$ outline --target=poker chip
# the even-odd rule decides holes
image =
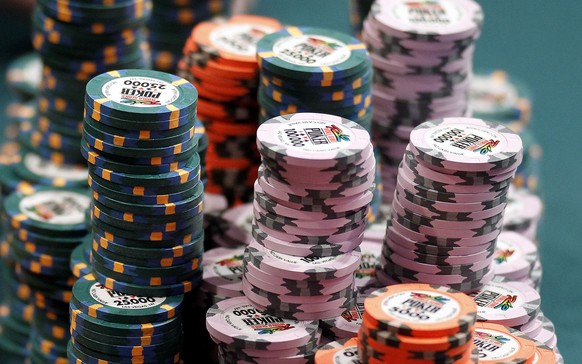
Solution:
[[[512,327],[524,325],[534,320],[540,311],[540,295],[536,290],[526,284],[518,282],[508,282],[502,283],[490,282],[480,289],[470,294],[478,307],[477,320]]]
[[[474,340],[474,344],[479,350],[479,363],[494,363],[521,362],[526,363],[532,361],[535,355],[536,349],[535,341],[516,330],[496,324],[479,322],[475,325]]]
[[[420,4],[397,0],[375,1],[363,23],[362,37],[368,48],[374,71],[374,89],[372,94],[374,139],[381,153],[383,187],[383,202],[391,202],[394,196],[398,166],[404,153],[412,129],[427,120],[453,116],[467,116],[469,108],[469,91],[473,75],[472,60],[476,41],[479,37],[483,20],[481,8],[476,2],[468,0],[451,0],[432,4]],[[432,21],[421,14],[431,14]]]
[[[83,110],[83,101],[82,97],[87,81],[98,74],[111,70],[125,68],[148,68],[148,62],[143,46],[145,39],[142,33],[145,22],[150,15],[152,3],[148,0],[125,1],[112,6],[100,3],[88,4],[84,2],[75,1],[62,5],[58,1],[46,0],[38,3],[33,12],[32,43],[40,55],[42,63],[42,73],[37,108],[38,125],[30,132],[20,134],[20,141],[27,148],[44,158],[58,164],[84,165],[83,157],[78,153],[81,146],[81,129]]]
[[[128,363],[132,361],[174,363],[179,359],[181,347],[181,313],[183,296],[159,297],[129,295],[109,289],[98,282],[93,274],[80,277],[73,287],[73,295],[70,307],[71,325],[71,339],[67,347],[69,353],[86,362],[109,361]]]
[[[342,362],[340,363],[354,364],[359,362],[358,351],[358,338],[348,338],[345,339],[334,341],[320,347],[317,351],[315,357],[315,364],[324,364]]]
[[[200,182],[201,163],[197,144],[201,139],[195,137],[195,111],[197,103],[197,92],[191,84],[180,77],[156,71],[138,70],[118,70],[97,76],[87,83],[82,155],[88,160],[89,182],[92,191],[90,211],[92,217],[93,233],[90,240],[93,272],[100,283],[109,288],[130,294],[160,296],[181,294],[190,291],[200,283],[202,274],[201,260],[203,249],[203,186]]]
[[[347,339],[356,337],[362,325],[364,314],[364,300],[378,288],[372,287],[368,287],[365,289],[359,289],[357,293],[356,303],[353,307],[345,311],[337,317],[331,319],[321,320],[319,324],[322,331],[323,336],[331,340]]]
[[[358,268],[355,272],[355,286],[360,291],[365,291],[371,287],[377,287],[379,283],[376,277],[376,268],[379,263],[382,249],[382,244],[371,240],[367,240],[364,236],[364,239],[360,245],[361,253],[361,260]]]
[[[331,114],[350,119],[369,131],[372,113],[371,108],[371,88],[372,74],[368,54],[364,44],[349,35],[327,29],[306,27],[287,27],[264,37],[257,43],[257,55],[261,74],[258,92],[261,123],[273,117],[294,113],[311,112]],[[305,89],[305,84],[310,85],[309,89]]]
[[[536,340],[541,342],[546,345],[552,349],[555,349],[557,346],[557,337],[555,327],[553,323],[549,318],[542,314],[542,328],[539,333],[532,337]]]
[[[372,362],[377,361],[414,359],[470,362],[473,354],[472,335],[476,317],[476,306],[467,295],[446,287],[423,284],[401,284],[382,288],[371,293],[364,302],[365,308],[361,328],[358,334],[358,352],[361,360]]]
[[[152,65],[153,69],[164,72],[175,73],[177,69],[185,39],[189,36],[193,27],[202,22],[207,21],[216,16],[222,15],[224,10],[224,5],[222,1],[209,1],[209,0],[193,3],[189,1],[183,1],[171,2],[154,0],[152,14],[147,23],[147,27],[149,32],[148,37],[152,54]]]
[[[536,245],[528,239],[517,233],[509,231],[504,231],[499,235],[493,260],[493,269],[496,276],[502,276],[514,280],[520,280],[529,276],[537,260],[538,254]]]
[[[29,100],[38,95],[41,83],[42,65],[39,55],[36,53],[27,53],[16,58],[7,66],[6,73],[6,82],[8,87],[16,96],[20,100],[24,101]]]
[[[467,118],[446,118],[426,122],[413,129],[410,134],[410,140],[399,168],[392,204],[392,215],[386,231],[386,236],[381,259],[382,283],[397,282],[407,283],[415,281],[447,286],[465,292],[471,292],[478,289],[491,280],[495,274],[493,269],[496,240],[501,231],[508,193],[515,170],[521,160],[521,142],[519,137],[503,126],[491,122]],[[525,268],[516,263],[515,267],[518,272],[527,275]],[[458,130],[455,125],[462,125]]]
[[[259,310],[245,297],[237,297],[224,300],[211,307],[206,314],[206,326],[213,341],[218,344],[220,358],[228,362],[234,362],[242,360],[264,362],[275,359],[284,361],[301,362],[306,362],[313,359],[319,338],[318,323],[313,320],[294,320],[277,317]]]
[[[204,269],[202,286],[205,290],[227,298],[242,296],[242,283],[243,263],[244,247],[234,248],[236,249],[222,248],[217,248],[209,250],[204,253],[203,261]]]
[[[535,242],[537,234],[537,230],[543,211],[543,202],[538,196],[522,188],[518,189],[513,188],[509,190],[507,207],[505,213],[503,229],[513,231],[521,234],[527,238]]]
[[[58,360],[66,360],[66,342],[68,338],[68,306],[71,299],[71,289],[75,278],[70,271],[71,254],[88,233],[85,221],[85,212],[89,205],[90,199],[86,191],[82,189],[49,187],[36,187],[26,192],[14,192],[5,198],[3,211],[7,219],[6,242],[8,250],[6,258],[10,265],[10,285],[6,287],[9,297],[6,316],[1,318],[3,322],[3,333],[10,336],[13,342],[22,344],[19,354],[34,358],[36,362],[54,362]],[[26,335],[30,334],[30,340],[22,338],[22,331]]]
[[[199,91],[198,117],[203,121],[208,137],[208,147],[206,158],[208,163],[206,192],[226,196],[230,207],[252,200],[253,182],[256,178],[256,168],[259,163],[259,156],[256,149],[255,138],[258,122],[257,91],[259,76],[256,54],[256,44],[264,35],[279,30],[281,26],[278,20],[254,15],[236,15],[225,21],[203,21],[194,27],[184,46],[183,56],[178,65],[179,74],[190,81]]]

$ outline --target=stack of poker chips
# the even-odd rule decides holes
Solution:
[[[68,310],[74,278],[69,268],[70,254],[88,233],[85,221],[85,212],[89,205],[90,199],[85,190],[67,189],[58,189],[49,187],[39,188],[26,194],[17,192],[10,195],[3,203],[9,229],[7,237],[10,252],[8,259],[15,275],[9,275],[14,279],[7,290],[21,301],[18,305],[11,307],[11,317],[16,318],[24,308],[21,295],[30,296],[30,301],[34,306],[34,313],[29,327],[30,336],[29,357],[32,363],[41,363],[66,361],[69,322]],[[0,342],[9,342],[23,336],[3,327]],[[24,324],[21,316],[20,326],[8,326],[17,331]],[[3,323],[7,324],[15,321],[6,318]],[[21,283],[13,282],[17,278]]]
[[[493,258],[493,267],[495,278],[504,281],[514,281],[525,282],[534,288],[539,290],[541,276],[536,280],[536,264],[541,268],[541,263],[537,247],[534,242],[522,235],[511,231],[502,231],[498,237],[496,243],[496,248]]]
[[[187,39],[193,27],[199,23],[210,19],[223,13],[223,0],[204,0],[200,1],[194,0],[153,0],[153,8],[152,15],[147,24],[149,33],[148,38],[151,50],[152,68],[156,70],[171,73],[175,73],[181,56],[184,44],[184,40]]]
[[[252,239],[251,230],[252,232],[252,221],[254,216],[253,203],[247,203],[235,207],[229,208],[213,219],[212,224],[209,228],[210,232],[209,241],[209,247],[217,247],[234,248],[243,245],[248,245]]]
[[[220,362],[228,363],[249,362],[298,362],[305,363],[313,361],[320,336],[317,320],[298,320],[281,318],[260,310],[245,297],[236,297],[221,301],[210,308],[206,315],[206,327],[211,337],[218,345]]]
[[[527,284],[522,282],[490,282],[479,290],[472,293],[471,295],[478,307],[477,316],[478,321],[502,325],[519,331],[553,349],[557,347],[557,337],[553,323],[542,313],[540,294],[533,288]]]
[[[446,287],[424,284],[401,284],[380,289],[372,293],[365,301],[364,321],[358,334],[358,353],[362,363],[399,363],[418,360],[424,362],[463,363],[479,363],[477,351],[473,343],[477,306],[470,298],[464,294]]]
[[[340,362],[354,364],[359,362],[358,347],[359,340],[354,337],[330,342],[318,348],[314,360],[314,364],[330,364]]]
[[[528,87],[520,80],[501,70],[476,73],[470,85],[470,106],[473,116],[502,123],[520,135],[524,143],[523,161],[516,173],[514,184],[518,187],[524,187],[535,193],[540,189],[541,162],[543,151],[534,134],[528,127],[532,117],[532,94]]]
[[[480,322],[475,325],[474,343],[479,350],[479,363],[484,364],[507,363],[531,363],[535,362],[548,363],[557,363],[557,361],[541,361],[539,355],[536,362],[536,342],[526,335],[517,330],[497,324]],[[543,358],[548,353],[544,354]]]
[[[503,230],[517,232],[538,244],[537,233],[538,228],[543,212],[543,202],[539,196],[524,188],[515,188],[512,186],[508,192],[508,199],[503,224]]]
[[[472,56],[475,48],[474,44],[480,34],[483,18],[480,5],[471,0],[451,0],[435,2],[413,2],[405,0],[376,0],[363,26],[362,36],[369,50],[374,68],[374,86],[372,103],[374,108],[373,126],[376,145],[381,148],[383,154],[384,202],[392,200],[398,167],[406,146],[411,129],[426,120],[469,115],[468,104],[468,94],[472,73]]]
[[[495,276],[492,264],[496,241],[502,226],[507,194],[517,167],[521,161],[522,145],[519,136],[500,124],[473,118],[444,118],[423,123],[411,132],[409,145],[399,169],[396,189],[394,193],[392,217],[386,232],[380,276],[384,278],[383,283],[396,282],[419,282],[444,285],[466,293],[480,288]]]
[[[201,258],[203,250],[203,185],[200,181],[200,161],[194,136],[197,90],[187,81],[179,77],[157,71],[137,70],[120,70],[102,74],[94,78],[87,84],[82,152],[89,164],[89,182],[92,194],[91,208],[92,220],[92,267],[98,281],[110,289],[131,294],[153,296],[182,294],[191,291],[201,280]]]
[[[206,192],[223,195],[228,199],[230,206],[251,201],[259,158],[255,144],[258,121],[257,88],[259,74],[256,56],[256,43],[266,34],[272,33],[280,28],[279,20],[257,16],[241,15],[230,18],[227,22],[202,22],[194,28],[184,47],[184,55],[179,65],[179,74],[193,83],[199,91],[198,117],[204,122],[209,141],[206,157],[208,180],[206,186]]]
[[[313,113],[300,113],[273,118],[262,124],[257,131],[257,144],[262,157],[262,163],[255,186],[254,217],[252,229],[253,239],[245,252],[243,290],[253,305],[273,315],[301,320],[335,318],[354,305],[354,273],[360,262],[361,252],[358,245],[362,244],[368,206],[372,198],[375,162],[369,136],[365,129],[353,122],[337,116]]]
[[[362,34],[363,22],[367,16],[374,1],[375,0],[349,0],[348,5],[348,11],[350,23],[352,29],[356,36],[361,39]]]
[[[127,294],[107,288],[98,282],[92,273],[80,278],[73,287],[73,293],[70,306],[70,326],[71,338],[67,347],[69,362],[82,363],[149,363],[174,364],[179,362],[182,339],[181,314],[184,296],[180,295],[165,297],[153,297],[134,294]]]
[[[35,49],[40,53],[43,64],[42,82],[37,104],[39,121],[33,130],[21,132],[20,139],[23,146],[56,163],[65,164],[85,164],[80,152],[83,108],[83,97],[85,85],[89,79],[103,72],[115,69],[132,68],[146,68],[148,64],[145,53],[147,45],[142,29],[150,15],[152,5],[151,0],[122,0],[111,2],[81,1],[39,0],[33,12],[32,42]]]
[[[317,112],[339,116],[353,121],[370,131],[372,116],[371,102],[372,70],[369,56],[364,44],[350,35],[327,29],[307,27],[288,27],[262,38],[257,45],[257,53],[261,74],[258,98],[261,109],[261,122],[277,116],[303,112]]]

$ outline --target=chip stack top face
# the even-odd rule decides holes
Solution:
[[[531,362],[535,356],[536,346],[535,341],[516,330],[495,324],[485,323],[477,323],[475,327],[475,333],[474,342],[479,350],[479,363],[484,363],[517,362]]]
[[[475,348],[471,342],[476,319],[476,305],[469,297],[462,293],[443,286],[433,286],[426,284],[398,284],[373,291],[364,302],[365,309],[362,325],[358,333],[358,352],[361,360],[392,358],[405,358],[414,355],[431,360],[438,358],[454,361],[475,362]]]

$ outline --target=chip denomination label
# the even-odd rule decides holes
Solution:
[[[476,156],[484,156],[499,152],[505,148],[504,137],[499,133],[488,126],[469,125],[461,124],[443,124],[432,127],[430,131],[425,134],[424,141],[429,147],[446,155],[452,155],[467,158],[469,159]]]
[[[243,56],[256,56],[256,43],[265,35],[273,32],[275,29],[261,25],[245,24],[226,24],[225,26],[219,27],[212,31],[209,37],[213,46],[220,50],[224,50],[231,53]]]
[[[85,213],[90,204],[90,197],[79,193],[60,190],[51,190],[49,191],[42,191],[23,197],[19,204],[20,211],[30,218],[37,221],[53,224],[65,225],[82,223],[85,219]]]
[[[291,121],[282,125],[276,132],[276,136],[280,143],[286,147],[307,152],[318,153],[324,153],[346,149],[350,147],[355,137],[352,131],[341,124],[323,120],[300,120],[296,121]]]
[[[306,34],[301,36],[281,38],[273,46],[273,51],[277,57],[291,64],[299,66],[318,67],[327,67],[336,65],[346,61],[351,57],[351,50],[345,43],[333,38],[320,35],[312,35]]]
[[[459,315],[461,311],[461,306],[454,298],[430,291],[418,290],[414,290],[395,293],[387,297],[382,301],[381,306],[386,314],[404,322],[423,323],[429,324],[442,322],[451,320]]]
[[[474,345],[479,349],[479,360],[502,360],[506,358],[510,358],[518,352],[520,348],[520,344],[515,338],[508,334],[494,330],[480,328],[475,330],[474,335]]]
[[[132,295],[127,294],[106,288],[106,287],[99,283],[94,283],[90,288],[89,292],[91,297],[96,301],[106,306],[129,310],[138,310],[151,308],[159,306],[166,301],[166,297],[148,297]]]
[[[102,88],[102,92],[109,100],[121,104],[141,108],[156,107],[168,105],[173,103],[179,98],[180,94],[179,89],[170,83],[159,79],[141,76],[129,76],[116,78],[105,83]]]

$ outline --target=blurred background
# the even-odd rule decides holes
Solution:
[[[485,23],[482,35],[478,42],[474,63],[475,70],[502,69],[526,83],[533,93],[533,117],[531,128],[543,148],[543,164],[541,194],[545,202],[545,211],[539,235],[544,272],[542,286],[542,305],[544,313],[556,324],[559,347],[567,363],[576,363],[582,355],[582,195],[582,163],[577,156],[581,146],[582,124],[582,45],[579,35],[582,30],[582,2],[574,0],[552,2],[537,0],[514,0],[510,1],[480,1],[485,14]],[[275,17],[288,24],[317,26],[351,32],[347,0],[254,0],[251,9],[253,13]],[[1,0],[0,5],[0,73],[3,79],[0,83],[0,110],[4,110],[8,91],[5,86],[4,76],[7,63],[16,56],[30,50],[30,23],[26,7],[33,1],[15,0]]]

